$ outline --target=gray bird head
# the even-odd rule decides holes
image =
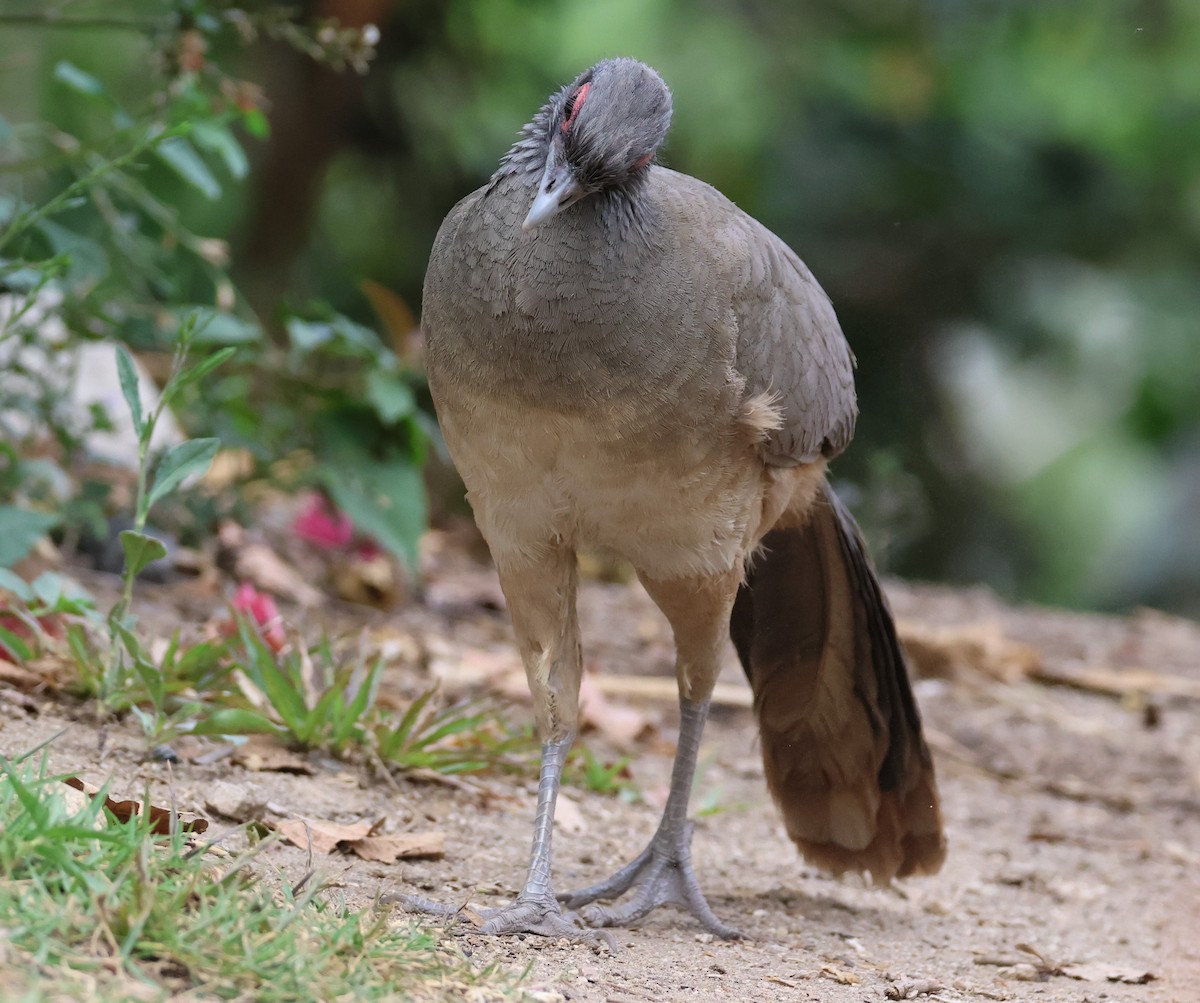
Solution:
[[[537,194],[522,227],[526,230],[534,228],[581,199],[596,192],[629,184],[651,163],[669,128],[672,110],[671,93],[655,70],[630,57],[604,60],[581,74],[576,80],[553,96],[532,124],[534,128],[545,130],[542,137],[548,150]]]

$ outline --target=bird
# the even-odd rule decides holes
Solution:
[[[542,756],[526,880],[514,902],[481,913],[481,932],[592,938],[639,920],[661,905],[680,906],[717,937],[738,937],[711,909],[693,868],[688,801],[713,688],[730,638],[752,688],[766,781],[791,839],[808,861],[835,874],[858,873],[880,882],[938,870],[947,852],[935,775],[891,613],[857,525],[828,482],[826,465],[850,443],[858,412],[851,352],[828,296],[793,249],[714,188],[658,162],[674,109],[671,92],[657,71],[632,57],[604,59],[549,96],[484,185],[453,206],[436,234],[425,278],[422,312],[427,380],[445,441],[495,565],[531,691]],[[665,810],[649,845],[609,877],[584,889],[560,891],[552,875],[552,823],[564,762],[578,729],[582,650],[576,605],[579,549],[615,554],[628,563],[673,630],[680,712],[679,737]],[[449,913],[450,906],[412,898],[415,908]]]

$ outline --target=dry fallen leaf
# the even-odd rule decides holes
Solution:
[[[609,700],[589,675],[585,674],[580,685],[580,717],[583,724],[592,726],[614,744],[621,746],[631,743],[650,727],[650,721],[645,714],[626,704]]]
[[[221,550],[226,554],[237,578],[251,582],[260,589],[307,607],[317,606],[323,601],[323,594],[307,582],[297,569],[290,565],[265,543],[254,539],[242,526],[227,520],[218,530],[218,539]]]
[[[515,649],[508,645],[490,649],[456,645],[442,638],[430,635],[426,640],[429,674],[448,689],[454,691],[480,686],[487,686],[504,695],[512,694],[519,699],[522,690],[528,694],[524,670]]]
[[[910,1000],[918,996],[940,992],[946,987],[936,980],[924,979],[901,979],[892,982],[885,990],[885,996],[891,1000]]]
[[[308,760],[267,736],[253,736],[239,747],[231,757],[231,762],[252,771],[269,771],[290,773],[302,775],[311,775],[315,772]]]
[[[392,608],[405,598],[404,583],[397,575],[397,567],[386,555],[379,553],[365,555],[355,553],[347,555],[339,555],[332,560],[330,578],[338,596],[348,601],[385,610]]]
[[[307,850],[310,845],[314,853],[331,854],[337,847],[340,842],[360,840],[369,835],[377,824],[366,821],[345,824],[326,821],[299,819],[286,819],[272,823],[272,827],[288,842]]]
[[[952,626],[934,627],[909,621],[900,621],[897,625],[902,645],[909,656],[915,675],[925,678],[966,678],[976,674],[990,677],[1004,683],[1013,683],[1041,669],[1041,657],[1035,648],[1006,637],[1000,624],[992,621]]]
[[[429,832],[368,836],[358,839],[340,842],[339,846],[350,851],[365,860],[391,864],[399,859],[436,858],[443,856],[446,836],[445,832]]]
[[[370,279],[360,281],[360,288],[386,329],[392,349],[401,358],[410,362],[414,360],[419,352],[420,330],[409,307],[399,295],[387,287]]]
[[[820,973],[827,978],[844,985],[860,985],[863,979],[855,973],[840,969],[827,964],[821,967]]]
[[[0,683],[5,683],[13,686],[23,691],[28,692],[40,687],[47,681],[41,676],[4,659],[0,657]]]
[[[1065,964],[1060,971],[1063,975],[1072,979],[1084,981],[1117,983],[1135,985],[1144,984],[1155,980],[1157,975],[1144,969],[1124,967],[1103,963]]]
[[[105,806],[118,820],[125,822],[146,812],[151,822],[151,832],[160,835],[168,835],[174,830],[198,834],[204,833],[209,825],[209,821],[192,812],[180,812],[135,800],[119,800],[105,795]],[[93,798],[99,796],[101,789],[77,777],[68,777],[63,781],[66,785]]]
[[[827,978],[844,985],[858,985],[862,983],[862,978],[858,975],[852,972],[837,968],[831,965],[823,965],[820,970],[820,973]]]
[[[307,850],[311,846],[313,853],[330,854],[338,850],[351,852],[363,859],[383,863],[392,863],[399,859],[443,856],[446,836],[445,832],[407,833],[388,835],[377,834],[384,820],[343,823],[306,819],[285,819],[271,824],[286,842]]]

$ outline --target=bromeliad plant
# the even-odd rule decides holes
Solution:
[[[399,715],[379,706],[376,701],[382,664],[380,660],[339,665],[327,637],[310,649],[298,643],[277,650],[249,618],[239,616],[236,635],[226,649],[233,683],[214,696],[214,705],[205,707],[191,733],[209,735],[271,735],[290,746],[348,756],[358,752],[386,768],[404,771],[424,769],[449,774],[523,767],[536,747],[530,735],[510,728],[494,706],[482,701],[456,701],[444,706],[435,687],[421,694]]]

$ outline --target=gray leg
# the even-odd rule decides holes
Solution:
[[[710,908],[699,886],[691,864],[692,825],[688,820],[687,811],[701,737],[710,703],[680,698],[681,718],[680,738],[673,766],[669,796],[659,827],[647,848],[633,861],[604,881],[584,889],[558,896],[568,909],[584,907],[579,914],[587,924],[599,927],[625,925],[643,917],[659,905],[673,904],[686,909],[708,930],[726,940],[738,937],[738,932],[720,922]],[[622,904],[611,906],[593,904],[599,899],[613,899],[630,891],[633,895]]]
[[[553,937],[565,937],[575,940],[600,940],[616,951],[616,942],[606,931],[590,930],[578,924],[575,913],[563,914],[551,887],[552,845],[554,811],[565,759],[572,743],[572,736],[543,743],[532,848],[526,879],[517,900],[508,906],[483,911],[480,932],[486,935],[529,933]],[[417,896],[394,895],[391,899],[412,910],[443,916],[452,916],[460,912],[455,907]]]

